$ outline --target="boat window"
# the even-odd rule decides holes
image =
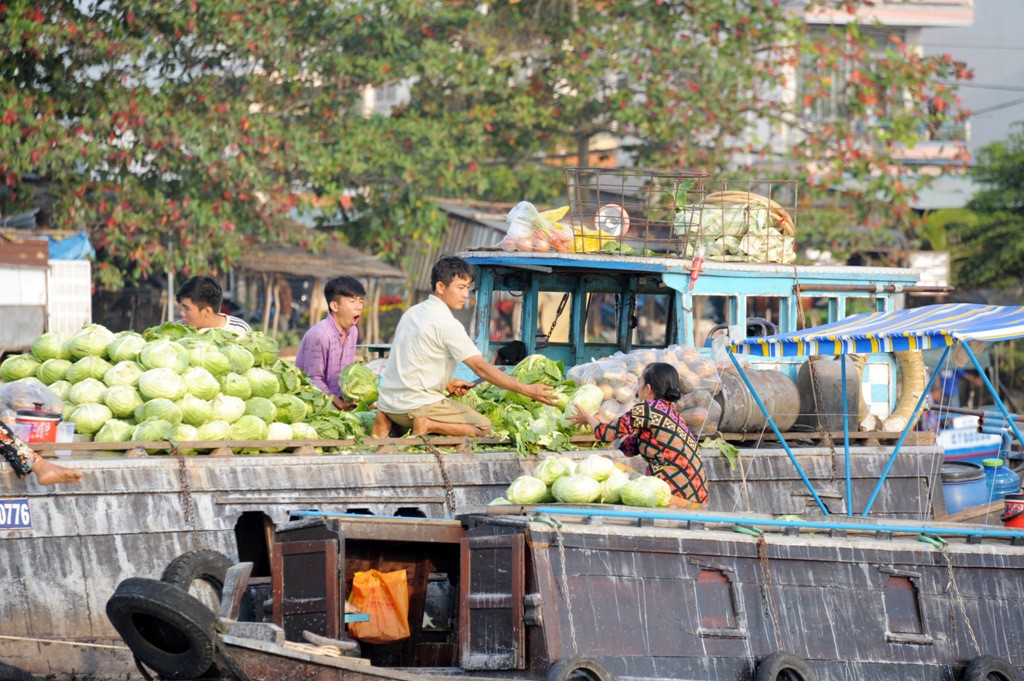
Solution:
[[[782,298],[778,297],[756,296],[748,296],[747,301],[747,337],[757,336],[772,335],[780,330],[781,322]]]
[[[693,322],[695,347],[702,347],[708,344],[709,334],[719,335],[720,331],[716,330],[715,326],[733,324],[735,299],[731,300],[726,296],[693,296]]]
[[[846,316],[869,312],[874,312],[878,311],[878,303],[876,297],[861,297],[851,296],[846,298]]]
[[[665,347],[668,343],[669,329],[671,318],[671,296],[664,294],[637,294],[635,307],[636,326],[633,330],[632,343],[634,347]]]
[[[837,299],[833,297],[819,297],[805,296],[800,298],[801,308],[800,316],[796,321],[795,328],[800,329],[809,328],[837,321]]]
[[[522,291],[515,291],[494,290],[491,297],[491,313],[489,319],[489,339],[492,344],[501,344],[520,339],[522,300]]]
[[[889,632],[897,634],[924,634],[923,630],[918,591],[911,579],[901,576],[890,576],[886,582],[883,589],[888,628]]]
[[[593,345],[617,345],[617,314],[619,294],[611,293],[589,293],[587,300],[585,335],[585,343]]]
[[[539,342],[546,337],[548,344],[565,344],[569,342],[570,323],[572,315],[572,294],[563,292],[541,291],[538,295],[537,326],[536,333]]]
[[[732,586],[724,571],[713,569],[703,569],[698,576],[696,586],[698,613],[701,627],[716,630],[737,628],[737,618]]]

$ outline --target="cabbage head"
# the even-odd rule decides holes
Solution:
[[[613,462],[606,457],[595,455],[591,455],[579,463],[576,470],[577,474],[587,475],[599,482],[606,480],[616,468]]]
[[[136,408],[143,404],[142,400],[136,389],[131,386],[113,386],[105,390],[102,397],[102,401],[111,411],[116,418],[121,418],[132,417]]]
[[[254,397],[245,401],[245,415],[254,415],[268,423],[274,422],[277,409],[275,405],[270,399],[259,397]]]
[[[144,399],[165,398],[171,400],[178,400],[186,391],[184,383],[180,376],[171,369],[165,368],[149,369],[141,374],[138,380],[138,385],[140,393]]]
[[[247,401],[252,395],[250,383],[244,376],[230,371],[219,379],[221,390],[224,394],[240,398]]]
[[[65,379],[68,371],[72,365],[69,360],[53,358],[43,361],[39,367],[36,375],[44,384],[49,385],[57,381]]]
[[[272,422],[268,427],[267,440],[292,440],[294,437],[293,429],[290,424],[278,422]],[[264,447],[265,451],[272,452],[282,451],[284,447]]]
[[[78,360],[68,368],[65,378],[74,384],[87,378],[99,379],[103,379],[105,374],[111,367],[110,363],[98,356],[87,356]]]
[[[205,400],[213,399],[220,391],[220,385],[214,375],[207,370],[201,367],[191,367],[182,374],[182,379],[188,393]]]
[[[193,442],[199,440],[197,427],[183,423],[175,427],[173,435],[173,440],[178,443],[185,442]],[[181,453],[187,455],[197,454],[197,450],[193,449],[180,449]]]
[[[180,375],[189,365],[188,353],[180,344],[166,340],[155,340],[147,343],[143,347],[139,355],[139,361],[146,369],[168,368]]]
[[[11,382],[29,377],[35,377],[41,364],[37,359],[30,354],[10,356],[0,364],[0,379],[4,382]]]
[[[356,362],[344,367],[339,374],[339,385],[342,396],[344,400],[368,405],[375,403],[378,397],[378,376],[364,364]]]
[[[224,421],[215,420],[211,420],[197,427],[197,439],[200,441],[214,441],[231,439],[231,435],[232,429],[230,424]]]
[[[541,480],[548,485],[552,484],[561,476],[572,473],[565,458],[550,456],[541,461],[535,468],[533,472],[533,476]]]
[[[211,344],[204,341],[196,341],[188,350],[189,362],[192,367],[201,367],[205,369],[215,376],[222,376],[228,374],[231,370],[231,365],[227,357],[217,348]]]
[[[655,492],[657,500],[657,506],[666,507],[670,505],[671,497],[671,487],[663,480],[655,476],[645,476],[639,479],[639,480],[650,487]]]
[[[245,372],[244,376],[250,384],[252,396],[269,398],[279,392],[280,388],[279,382],[276,375],[264,369],[258,368],[252,368]]]
[[[595,502],[600,495],[600,484],[589,476],[577,474],[575,475],[562,477],[555,481],[552,487],[552,491],[556,500],[563,503],[585,504]]]
[[[278,394],[271,397],[270,401],[276,407],[274,420],[285,423],[294,423],[304,421],[307,415],[307,408],[305,403],[300,399],[293,395]]]
[[[68,395],[73,384],[65,380],[60,380],[49,385],[48,387],[60,400],[65,401],[68,399]]]
[[[541,354],[535,354],[527,357],[515,366],[508,374],[514,378],[524,383],[533,384],[538,383],[553,386],[562,381],[564,371],[562,362],[556,362]]]
[[[183,423],[193,426],[199,426],[211,419],[212,407],[210,402],[190,394],[186,394],[177,403],[181,411],[181,419]]]
[[[87,378],[77,383],[73,383],[71,388],[68,393],[68,399],[78,404],[84,404],[101,403],[103,395],[107,388],[102,382],[92,378]]]
[[[140,423],[134,428],[131,439],[132,441],[145,442],[155,442],[169,440],[173,438],[175,431],[175,426],[166,421],[155,419],[149,419]]]
[[[182,421],[182,411],[176,403],[166,398],[157,398],[147,402],[143,405],[142,412],[143,420],[160,420],[168,422],[173,426],[179,425]]]
[[[130,424],[117,419],[111,419],[104,424],[96,433],[92,440],[96,442],[125,442],[130,440],[134,427]]]
[[[269,433],[269,429],[267,424],[257,417],[252,415],[242,415],[231,424],[230,440],[266,440]]]
[[[133,332],[127,331],[116,334],[114,339],[108,346],[106,352],[111,361],[115,363],[125,361],[136,361],[142,349],[147,343],[140,334]]]
[[[305,440],[311,440],[320,439],[314,427],[302,422],[300,422],[291,424],[294,439]]]
[[[51,331],[41,335],[34,340],[31,346],[31,353],[39,362],[43,362],[49,359],[70,359],[70,354],[66,345],[67,341],[59,332]]]
[[[586,413],[592,415],[596,414],[600,407],[601,403],[604,399],[602,389],[595,385],[588,384],[580,387],[571,394],[563,415],[568,419],[578,411],[577,406]]]
[[[542,480],[538,478],[524,475],[519,477],[512,482],[506,492],[505,497],[513,504],[535,504],[550,500],[550,494],[546,483]]]
[[[606,479],[601,484],[601,494],[599,501],[605,504],[616,504],[621,503],[621,496],[620,491],[623,486],[629,482],[629,478],[627,474],[617,469]]]
[[[89,356],[103,357],[106,353],[106,349],[114,339],[114,334],[101,325],[91,324],[86,326],[71,336],[68,342],[68,349],[72,359],[78,359]]]
[[[224,346],[222,351],[229,361],[230,366],[230,370],[238,374],[243,374],[254,366],[255,362],[254,358],[251,352],[237,344],[232,343]]]
[[[75,423],[76,431],[88,435],[92,435],[99,431],[105,423],[111,420],[113,416],[109,408],[102,404],[94,403],[81,404],[75,408],[67,418],[67,420]]]
[[[245,414],[245,403],[242,399],[222,394],[218,394],[211,402],[211,419],[225,421],[232,424]]]
[[[106,385],[110,387],[119,386],[137,386],[140,378],[144,371],[142,367],[133,361],[127,360],[123,360],[114,365],[104,373],[102,379]]]
[[[618,490],[621,498],[621,503],[625,505],[631,506],[651,508],[658,506],[658,498],[656,493],[652,487],[646,483],[641,479],[633,480],[621,486]]]
[[[566,466],[566,473],[563,475],[575,475],[577,467],[577,463],[571,459],[563,456],[557,458]]]

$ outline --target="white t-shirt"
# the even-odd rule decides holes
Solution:
[[[462,324],[454,316],[450,308],[438,297],[430,295],[427,300],[414,306],[404,313],[398,324],[387,363],[379,384],[378,408],[386,413],[401,414],[435,403],[445,398],[445,389],[460,362],[482,353],[473,343]]]

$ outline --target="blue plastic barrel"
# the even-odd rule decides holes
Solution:
[[[991,501],[1003,500],[1008,494],[1017,494],[1021,487],[1020,480],[1016,473],[1003,464],[1003,460],[999,458],[987,458],[982,462]]]
[[[947,514],[952,514],[971,507],[988,503],[989,488],[985,474],[981,465],[967,462],[948,462],[942,466],[942,484]]]

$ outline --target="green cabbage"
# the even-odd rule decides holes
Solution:
[[[269,431],[267,424],[257,417],[252,415],[242,415],[231,424],[230,440],[263,440],[267,439]]]
[[[214,441],[231,439],[231,433],[232,431],[231,424],[224,421],[216,420],[212,420],[204,423],[197,427],[197,437],[198,441]]]
[[[320,439],[315,428],[305,423],[299,422],[292,424],[292,428],[294,439],[303,440],[311,440]]]
[[[291,440],[294,438],[293,429],[290,424],[278,422],[274,422],[269,424],[266,437],[267,440]],[[284,447],[264,447],[265,451],[272,452],[282,451]]]
[[[231,371],[239,374],[243,374],[254,366],[255,362],[253,355],[246,349],[236,344],[229,344],[222,347],[222,351],[229,361]]]
[[[372,404],[376,402],[378,397],[378,376],[363,363],[352,363],[342,369],[339,375],[339,386],[342,397],[347,401],[366,404]]]
[[[130,424],[117,419],[113,419],[106,422],[96,433],[92,440],[96,442],[124,442],[129,441],[135,428]]]
[[[629,478],[627,474],[617,469],[601,483],[601,494],[599,501],[605,504],[617,504],[621,502],[621,496],[620,491],[623,486],[629,482]]]
[[[245,414],[245,403],[242,399],[222,394],[218,394],[211,402],[211,419],[225,421],[232,424]]]
[[[85,356],[77,361],[68,368],[66,375],[66,379],[72,383],[76,383],[87,378],[102,379],[104,375],[111,367],[110,363],[98,356]]]
[[[246,400],[251,397],[251,387],[248,380],[243,376],[234,372],[230,372],[220,378],[221,389],[223,393],[228,395]]]
[[[639,479],[639,480],[650,487],[655,493],[657,500],[657,506],[664,507],[669,506],[671,498],[671,487],[663,480],[655,476],[645,476]]]
[[[531,384],[541,383],[546,385],[553,386],[562,381],[564,370],[562,362],[556,362],[539,353],[527,357],[519,363],[509,372],[512,377],[524,383]]]
[[[191,366],[204,368],[215,376],[222,376],[231,371],[231,365],[226,355],[214,346],[204,341],[197,341],[188,350],[189,362]]]
[[[31,354],[40,362],[51,359],[70,359],[70,354],[66,345],[67,341],[59,332],[51,331],[38,336],[33,342],[31,346]]]
[[[540,462],[533,471],[533,475],[548,485],[552,484],[561,476],[572,473],[565,459],[559,457],[549,456]]]
[[[175,430],[175,426],[169,422],[157,419],[149,419],[138,424],[134,429],[131,438],[132,441],[145,442],[157,442],[169,440],[173,438]]]
[[[194,442],[199,440],[197,427],[183,423],[175,427],[172,438],[176,443],[189,442]],[[180,449],[182,454],[188,455],[197,454],[196,449]]]
[[[591,455],[577,465],[576,473],[589,476],[599,482],[606,480],[612,472],[616,470],[615,465],[611,460],[605,457],[597,455]]]
[[[188,353],[180,344],[167,340],[154,340],[145,344],[139,354],[139,361],[145,368],[150,369],[166,368],[171,369],[178,374],[182,373],[189,365]]]
[[[141,335],[134,332],[126,331],[115,335],[114,339],[108,346],[106,352],[112,362],[136,361],[142,349],[147,344]]]
[[[44,384],[49,385],[57,381],[64,380],[72,364],[69,360],[53,358],[43,361],[37,370],[36,375]]]
[[[134,387],[121,385],[107,388],[102,395],[102,401],[111,411],[115,417],[120,418],[130,417],[134,414],[134,410],[143,403],[141,398],[137,391]]]
[[[630,506],[653,508],[658,506],[658,498],[654,489],[641,479],[631,481],[621,486],[618,491],[620,495],[622,504]]]
[[[186,424],[194,426],[199,426],[211,419],[212,407],[210,402],[190,394],[185,394],[177,403],[181,411],[181,420]]]
[[[273,422],[275,419],[277,408],[274,403],[270,399],[259,397],[254,397],[245,401],[245,414],[250,415],[254,415],[268,423]]]
[[[570,476],[565,476],[556,480],[552,487],[552,492],[556,500],[565,503],[584,504],[591,503],[597,500],[601,491],[599,482],[588,476],[578,474]]]
[[[511,502],[503,497],[498,497],[489,503],[488,505],[511,505]]]
[[[71,383],[65,380],[60,380],[49,385],[48,387],[57,397],[63,401],[66,401],[72,385]]]
[[[171,369],[165,368],[149,369],[141,374],[138,380],[138,385],[140,393],[144,399],[165,398],[171,400],[179,399],[186,391],[184,383],[179,375]]]
[[[105,405],[96,403],[79,404],[66,419],[75,423],[77,432],[88,435],[92,435],[98,431],[107,422],[113,418],[111,411]]]
[[[68,399],[78,404],[97,403],[101,403],[103,394],[107,388],[105,384],[93,378],[87,378],[77,383],[73,383],[71,388],[68,393]]]
[[[102,378],[105,384],[111,387],[122,385],[123,386],[137,386],[140,378],[144,371],[142,367],[134,361],[126,360],[120,361],[105,372]]]
[[[564,411],[564,415],[567,419],[577,412],[577,406],[585,413],[592,415],[597,413],[603,400],[604,400],[602,389],[595,385],[585,385],[578,388],[570,397]]]
[[[304,421],[307,415],[307,408],[305,403],[300,399],[292,395],[277,394],[271,397],[270,401],[276,408],[274,420],[285,423],[292,423]]]
[[[524,475],[519,477],[512,482],[506,492],[505,496],[512,504],[532,504],[541,503],[551,499],[546,483],[542,480],[532,476],[528,476]]]
[[[146,329],[143,333],[144,339],[148,341],[161,339],[175,341],[196,334],[194,329],[180,322],[169,321],[157,326]]]
[[[264,369],[258,368],[252,368],[245,372],[244,376],[248,381],[251,388],[252,396],[269,398],[279,392],[280,388],[278,378],[272,373]]]
[[[182,374],[182,379],[188,392],[193,395],[202,399],[207,400],[211,399],[217,395],[220,391],[220,384],[211,372],[201,367],[191,367]]]
[[[142,420],[162,420],[176,426],[182,422],[182,411],[176,403],[166,398],[156,398],[145,403],[142,408]]]
[[[29,377],[35,377],[41,364],[36,358],[29,354],[10,356],[0,364],[0,379],[4,382],[11,382]]]
[[[107,348],[114,339],[114,334],[101,325],[91,324],[86,326],[71,336],[67,345],[72,359],[78,359],[88,356],[104,357]]]

